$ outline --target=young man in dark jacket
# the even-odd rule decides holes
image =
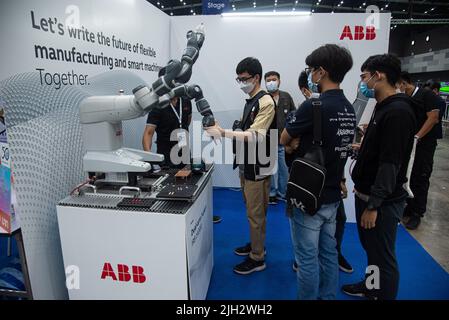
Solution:
[[[399,80],[401,69],[401,64],[398,58],[389,54],[370,56],[362,66],[360,89],[365,96],[376,99],[377,103],[372,117],[364,136],[358,155],[356,164],[352,172],[352,178],[354,182],[356,217],[360,240],[368,258],[368,266],[365,280],[355,284],[343,286],[343,291],[349,295],[365,297],[375,299],[395,299],[397,295],[399,282],[399,273],[395,250],[397,226],[402,216],[407,195],[403,185],[407,180],[406,174],[416,130],[416,119],[410,100],[406,95],[396,93],[395,85]]]

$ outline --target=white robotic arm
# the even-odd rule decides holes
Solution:
[[[122,121],[141,117],[155,108],[162,107],[161,103],[165,104],[165,99],[161,97],[169,93],[172,89],[189,80],[192,73],[192,67],[197,59],[205,38],[204,25],[200,24],[195,31],[187,32],[187,46],[180,61],[171,59],[165,68],[165,73],[154,82],[150,88],[143,85],[136,87],[133,91],[133,95],[97,96],[88,97],[80,103],[80,119],[83,126],[83,141],[87,152],[83,159],[84,172],[101,172],[106,173],[106,180],[113,182],[126,182],[128,172],[147,172],[152,168],[148,162],[159,162],[163,160],[163,156],[149,152],[133,149],[123,148]]]

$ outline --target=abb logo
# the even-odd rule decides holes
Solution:
[[[374,40],[376,37],[376,30],[374,26],[366,26],[365,30],[363,26],[355,26],[354,28],[354,32],[352,32],[351,27],[347,25],[346,25],[343,30],[340,37],[340,40],[344,40],[345,38],[349,38],[349,40]]]
[[[101,279],[105,279],[108,277],[115,281],[128,282],[131,280],[131,275],[133,283],[142,283],[146,282],[146,277],[143,267],[139,266],[132,266],[132,272],[130,273],[128,265],[122,264],[118,264],[117,269],[118,279],[111,264],[106,262],[103,267],[102,273],[101,275]]]

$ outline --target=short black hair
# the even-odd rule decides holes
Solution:
[[[361,71],[369,71],[370,73],[379,72],[385,73],[387,81],[390,85],[395,86],[398,81],[400,80],[401,76],[401,62],[397,56],[390,54],[380,54],[371,56],[362,64]]]
[[[440,91],[441,87],[441,83],[438,81],[431,79],[429,79],[424,85],[425,88],[428,88],[432,90],[437,89],[437,91]]]
[[[411,77],[411,75],[406,71],[402,71],[400,75],[400,79],[403,81],[407,82],[407,83],[411,84],[413,83]]]
[[[236,73],[239,74],[246,72],[252,76],[259,75],[259,83],[261,82],[262,76],[262,66],[259,60],[253,57],[248,57],[239,62],[239,63],[236,68]]]
[[[266,73],[265,72],[264,79],[265,79],[271,76],[276,76],[279,80],[280,78],[280,74],[278,72],[274,71],[270,71]]]
[[[308,77],[306,71],[302,71],[299,76],[298,81],[298,85],[300,89],[306,88],[304,89],[309,89],[308,82]]]
[[[322,68],[329,73],[329,77],[333,82],[340,83],[343,81],[344,77],[348,71],[352,68],[353,64],[353,60],[351,54],[349,50],[335,44],[326,44],[316,49],[310,54],[306,58],[305,62],[309,67],[316,68],[322,67]]]

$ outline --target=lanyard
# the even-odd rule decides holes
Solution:
[[[182,100],[183,99],[179,98],[180,112],[180,114],[177,113],[175,108],[174,108],[172,104],[170,104],[171,107],[179,122],[179,127],[182,128]]]

